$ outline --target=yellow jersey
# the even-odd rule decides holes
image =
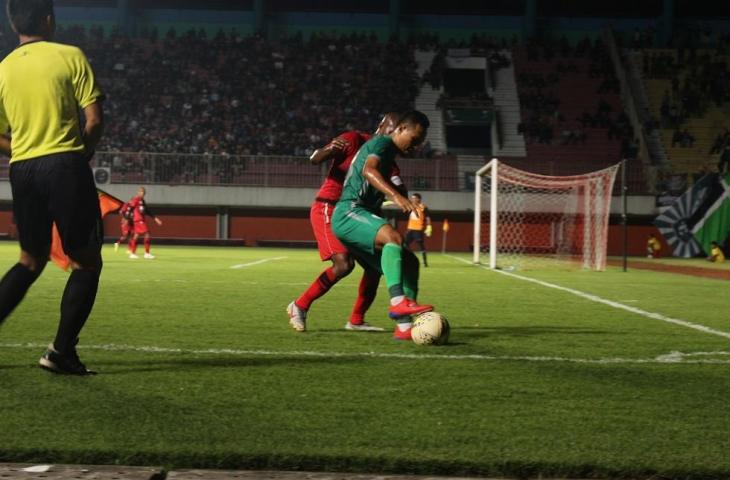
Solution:
[[[47,41],[37,41],[20,45],[0,63],[0,133],[7,133],[10,129],[12,154],[11,162],[20,161],[57,153],[72,152],[84,152],[84,147],[78,111],[102,99],[102,93],[97,84],[92,70],[85,56],[79,48]]]
[[[650,238],[647,242],[647,247],[653,251],[657,252],[661,250],[661,244],[659,240],[655,238]]]
[[[723,251],[718,247],[715,247],[711,248],[711,256],[714,260],[712,261],[719,263],[719,262],[723,262],[725,261],[725,257]]]
[[[410,212],[409,218],[407,226],[407,230],[422,231],[425,229],[426,221],[427,216],[428,218],[428,209],[424,204],[420,204],[418,208]]]

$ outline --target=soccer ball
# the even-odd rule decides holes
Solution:
[[[446,318],[439,313],[431,311],[420,314],[414,317],[411,333],[413,342],[419,345],[442,345],[448,342],[450,331],[450,327]]]

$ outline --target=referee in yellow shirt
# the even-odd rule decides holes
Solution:
[[[87,375],[91,373],[80,360],[76,352],[78,337],[94,304],[102,265],[101,250],[103,235],[98,198],[89,162],[102,133],[102,95],[86,57],[78,48],[51,42],[56,27],[52,0],[7,0],[7,15],[20,43],[0,64],[0,152],[10,157],[10,179],[13,198],[13,211],[17,226],[21,250],[19,262],[8,271],[0,282],[0,324],[11,313],[43,270],[49,257],[53,222],[57,226],[65,253],[70,257],[72,270],[62,296],[60,320],[56,337],[39,361],[41,367],[57,373]],[[85,125],[79,123],[79,110],[84,111]]]
[[[405,239],[405,243],[408,248],[414,241],[419,245],[422,255],[424,267],[428,267],[427,260],[427,253],[425,247],[425,237],[430,237],[432,232],[431,220],[426,205],[422,203],[422,196],[418,193],[413,193],[410,197],[411,202],[417,207],[410,212]]]

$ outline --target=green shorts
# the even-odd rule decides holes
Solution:
[[[385,219],[359,206],[340,203],[336,208],[333,215],[331,224],[333,232],[337,237],[352,253],[356,257],[378,271],[381,271],[380,262],[380,251],[375,250],[375,240],[377,233],[383,225],[388,223]]]

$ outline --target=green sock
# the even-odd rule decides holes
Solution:
[[[402,250],[401,246],[393,243],[388,243],[382,248],[381,262],[381,266],[391,298],[404,295],[402,280]]]

